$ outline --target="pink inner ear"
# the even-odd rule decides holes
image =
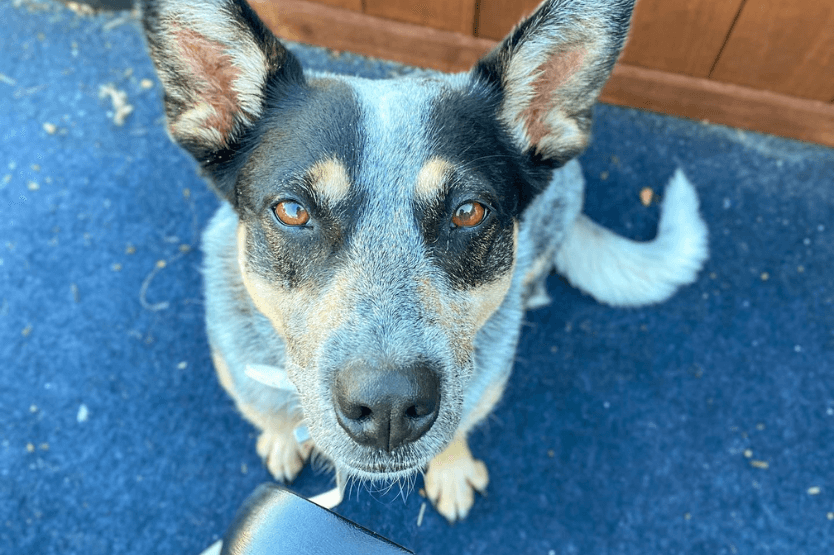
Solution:
[[[560,51],[551,55],[536,71],[541,73],[540,77],[531,84],[535,93],[528,106],[520,116],[524,122],[531,145],[536,145],[546,136],[553,131],[545,122],[548,113],[559,108],[558,101],[555,97],[560,88],[581,70],[587,54],[585,48],[569,51]]]
[[[241,109],[238,94],[233,88],[233,84],[240,76],[241,71],[237,69],[221,44],[210,40],[190,29],[177,28],[173,33],[175,43],[192,81],[186,86],[192,90],[192,100],[196,103],[195,108],[206,104],[214,109],[214,113],[207,113],[202,125],[216,130],[227,141],[234,129],[236,116]]]

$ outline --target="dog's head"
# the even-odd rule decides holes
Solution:
[[[243,0],[143,1],[144,21],[151,52],[164,86],[170,136],[194,156],[218,193],[234,207],[240,219],[237,234],[239,264],[247,292],[286,343],[289,376],[297,387],[316,445],[344,470],[365,477],[396,477],[418,470],[450,441],[459,423],[465,390],[474,372],[476,334],[507,298],[516,264],[519,219],[528,203],[549,183],[553,170],[579,153],[588,143],[592,106],[623,45],[633,2],[622,0],[555,0],[546,2],[468,73],[424,79],[368,80],[342,76],[305,74],[296,58],[263,25]]]

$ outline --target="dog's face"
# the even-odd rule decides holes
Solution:
[[[322,77],[307,80],[306,89],[289,109],[278,104],[266,118],[275,117],[282,125],[264,126],[240,172],[237,187],[239,260],[248,292],[287,344],[289,378],[297,385],[316,444],[352,472],[361,474],[409,472],[426,462],[449,441],[458,424],[464,392],[473,369],[474,336],[502,302],[512,280],[521,188],[533,186],[506,179],[507,175],[521,175],[523,162],[494,118],[479,118],[477,113],[496,103],[487,94],[466,90],[467,84],[399,80],[378,82]],[[352,401],[371,421],[378,411],[412,411],[416,414],[390,416],[390,422],[352,423]],[[415,383],[400,388],[395,380]],[[377,394],[362,388],[383,389]]]
[[[514,276],[520,217],[532,198],[547,185],[553,170],[577,154],[587,142],[591,106],[620,48],[628,21],[615,20],[629,3],[575,2],[567,9],[549,1],[468,74],[425,79],[374,81],[330,75],[304,75],[294,57],[266,30],[243,2],[215,0],[197,6],[184,2],[143,3],[150,48],[165,87],[170,134],[197,158],[218,192],[235,207],[239,217],[237,236],[239,266],[249,295],[286,343],[288,376],[298,388],[303,409],[317,446],[347,472],[369,478],[404,476],[422,467],[450,441],[459,423],[467,385],[474,371],[477,333],[504,302]]]

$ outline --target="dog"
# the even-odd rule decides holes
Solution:
[[[379,80],[304,71],[297,59],[264,25],[244,0],[142,0],[143,27],[163,89],[169,135],[197,160],[205,178],[223,201],[203,236],[207,333],[218,378],[244,417],[258,428],[257,451],[276,480],[292,481],[314,450],[346,476],[362,480],[400,480],[424,472],[425,491],[439,512],[451,522],[465,517],[489,481],[485,465],[470,453],[466,436],[498,403],[511,372],[525,309],[549,303],[544,280],[555,269],[575,287],[612,306],[634,306],[660,302],[694,280],[707,256],[707,234],[694,188],[679,170],[665,191],[657,238],[643,244],[618,236],[582,215],[584,179],[576,157],[589,143],[593,106],[622,49],[630,23],[634,0],[546,0],[467,73]],[[252,367],[271,374],[267,381],[291,383],[287,388],[272,387],[252,374]],[[310,442],[293,433],[302,425],[309,431]]]

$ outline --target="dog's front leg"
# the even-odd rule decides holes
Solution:
[[[473,458],[464,433],[455,437],[448,447],[430,462],[424,479],[426,494],[441,515],[451,522],[465,518],[474,503],[474,492],[483,493],[488,485],[488,473],[484,463]]]
[[[465,436],[474,426],[488,415],[499,401],[504,389],[505,380],[497,380],[482,393],[475,408],[461,423],[451,443],[438,455],[430,461],[424,478],[426,494],[440,513],[451,522],[465,518],[474,503],[474,492],[484,493],[489,481],[488,472],[484,463],[473,458]]]
[[[294,432],[303,418],[300,409],[290,404],[277,405],[269,411],[248,402],[240,395],[224,357],[217,350],[212,349],[212,358],[221,384],[234,399],[237,407],[244,417],[257,427],[260,432],[256,448],[266,467],[276,480],[289,483],[299,474],[310,455],[312,448],[312,441],[300,443],[296,438]]]

